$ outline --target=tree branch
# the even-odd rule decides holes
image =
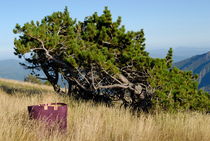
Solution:
[[[111,78],[120,84],[122,84],[122,82],[117,79],[109,74],[106,70],[103,69],[102,71],[106,74]]]
[[[98,85],[97,89],[101,89],[106,88],[104,89],[109,88],[122,88],[126,89],[129,88],[129,85],[123,85],[117,84],[113,84],[113,85],[99,86]]]
[[[76,68],[77,72],[85,79],[88,84],[90,84],[89,80],[80,72],[78,68]]]
[[[54,58],[50,55],[49,51],[45,48],[44,42],[40,39],[32,36],[33,35],[28,34],[28,36],[40,42],[43,50],[44,50],[49,59],[50,59]]]
[[[89,90],[82,85],[78,80],[74,78],[69,78],[72,80],[77,83],[78,86],[82,88],[82,89],[86,91],[91,91]]]
[[[93,67],[91,63],[91,75],[92,85],[94,89],[96,89],[94,80]]]

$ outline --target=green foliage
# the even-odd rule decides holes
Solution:
[[[168,68],[171,68],[172,66],[172,62],[173,62],[172,58],[173,56],[173,52],[172,48],[170,48],[166,57],[165,57]]]
[[[42,83],[45,85],[51,86],[50,85],[52,84],[47,80]]]
[[[153,104],[156,108],[161,107],[161,109],[172,111],[177,110],[195,110],[204,111],[209,109],[210,108],[210,104],[209,95],[208,93],[201,90],[198,90],[198,82],[196,81],[197,77],[198,76],[194,76],[192,72],[187,72],[180,70],[179,69],[175,67],[169,70],[166,69],[168,67],[166,62],[166,64],[165,69],[159,69],[155,68],[151,73],[150,83],[155,90],[156,95],[152,98]]]
[[[62,12],[56,12],[51,15],[44,18],[39,22],[32,21],[21,26],[17,24],[13,32],[19,34],[19,38],[14,40],[15,48],[15,54],[19,56],[30,56],[25,60],[33,65],[28,68],[38,68],[43,70],[49,81],[57,92],[60,92],[60,88],[57,85],[59,74],[65,78],[69,84],[69,93],[73,92],[78,95],[82,95],[86,98],[88,97],[93,99],[101,95],[112,100],[115,99],[121,100],[125,106],[130,106],[136,109],[140,109],[147,110],[152,107],[160,107],[165,110],[207,110],[209,107],[209,97],[205,92],[198,90],[198,85],[196,81],[196,77],[190,72],[185,72],[175,68],[171,68],[172,64],[172,49],[170,49],[164,59],[159,59],[151,58],[145,50],[145,43],[144,32],[142,29],[138,31],[126,31],[125,27],[121,25],[121,17],[118,17],[116,21],[112,20],[111,13],[106,6],[101,16],[95,13],[91,16],[85,18],[83,22],[77,22],[71,18],[67,8]]]
[[[35,76],[30,74],[29,75],[25,77],[24,81],[27,82],[38,84],[42,84],[42,81]]]
[[[33,84],[38,84],[51,85],[49,81],[48,80],[44,81],[41,80],[37,77],[33,75],[29,74],[29,75],[25,77],[24,81],[26,82],[35,83]]]

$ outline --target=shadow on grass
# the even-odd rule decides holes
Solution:
[[[41,94],[49,92],[49,91],[41,89],[35,88],[20,87],[16,87],[5,85],[0,85],[0,89],[4,92],[8,94],[13,95],[19,93],[24,94],[29,96],[32,95],[37,94]]]

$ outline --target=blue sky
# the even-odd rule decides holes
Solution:
[[[0,59],[17,58],[17,57],[13,55],[13,41],[15,36],[12,31],[16,23],[23,24],[32,20],[40,20],[45,16],[57,11],[63,11],[64,7],[68,6],[72,18],[73,17],[80,21],[94,12],[102,13],[105,6],[108,6],[111,11],[114,18],[121,16],[122,18],[122,24],[126,26],[126,29],[135,31],[143,28],[145,32],[147,49],[156,49],[174,47],[172,48],[181,47],[210,47],[210,0],[5,0],[0,3]]]

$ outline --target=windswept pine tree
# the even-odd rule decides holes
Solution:
[[[111,104],[114,100],[121,101],[124,106],[147,111],[152,108],[159,108],[167,110],[186,110],[190,109],[195,110],[207,110],[209,107],[209,97],[206,93],[198,89],[197,78],[190,72],[185,72],[175,68],[171,68],[172,60],[172,49],[170,49],[165,59],[161,59],[151,58],[145,50],[145,39],[143,30],[135,31],[128,31],[121,24],[121,17],[118,17],[116,21],[113,21],[110,11],[106,6],[101,16],[95,13],[91,16],[86,17],[83,21],[77,21],[71,18],[67,8],[62,12],[56,12],[49,16],[44,17],[41,21],[27,23],[22,26],[17,24],[13,32],[19,35],[19,38],[15,39],[15,54],[20,57],[24,57],[28,64],[27,68],[32,69],[43,70],[48,80],[53,86],[55,91],[59,93],[63,93],[58,83],[59,77],[63,77],[68,83],[68,95],[83,98],[96,100],[102,98]]]

